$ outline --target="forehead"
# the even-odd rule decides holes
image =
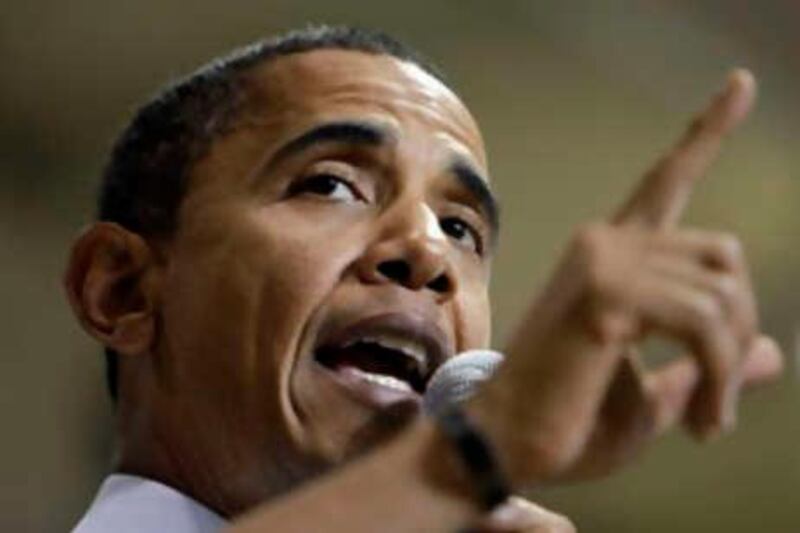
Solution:
[[[258,122],[275,132],[305,128],[315,121],[345,117],[374,119],[394,129],[402,130],[412,124],[423,128],[468,157],[485,170],[486,158],[483,142],[477,124],[462,102],[448,87],[416,65],[390,56],[347,50],[323,49],[289,55],[255,68],[246,75],[247,99],[258,112],[243,119]]]

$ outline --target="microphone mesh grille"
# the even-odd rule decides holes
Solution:
[[[423,405],[427,414],[434,415],[451,406],[461,403],[474,395],[481,383],[489,379],[504,360],[504,356],[498,352],[490,350],[471,350],[457,355],[440,366],[430,379],[423,400]]]

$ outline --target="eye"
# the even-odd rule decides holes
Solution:
[[[350,202],[364,202],[365,198],[359,192],[356,187],[345,179],[335,175],[326,173],[320,173],[305,178],[293,184],[289,190],[289,195],[307,194],[311,194],[328,198],[332,200]]]
[[[467,247],[476,253],[482,255],[482,241],[479,232],[468,223],[457,217],[447,217],[440,220],[440,226],[445,234]]]

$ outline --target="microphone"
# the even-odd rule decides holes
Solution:
[[[434,373],[429,380],[423,399],[423,408],[427,415],[438,415],[447,409],[460,403],[473,396],[477,391],[480,384],[491,378],[504,359],[501,353],[491,350],[472,350],[461,353],[442,364]]]

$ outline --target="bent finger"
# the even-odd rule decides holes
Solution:
[[[689,409],[692,413],[692,427],[700,436],[713,434],[734,424],[736,413],[736,400],[740,384],[738,372],[742,350],[730,325],[725,318],[720,302],[706,293],[669,279],[652,279],[640,284],[638,300],[642,314],[646,317],[647,325],[685,343],[699,364],[702,371]]]
[[[682,421],[688,421],[687,411],[690,401],[698,386],[702,375],[701,366],[694,357],[688,355],[676,359],[657,369],[649,372],[645,379],[645,385],[654,420],[654,431],[656,435],[664,433]],[[744,390],[773,380],[780,375],[783,369],[783,355],[778,345],[769,337],[759,336],[741,364],[741,382]]]

